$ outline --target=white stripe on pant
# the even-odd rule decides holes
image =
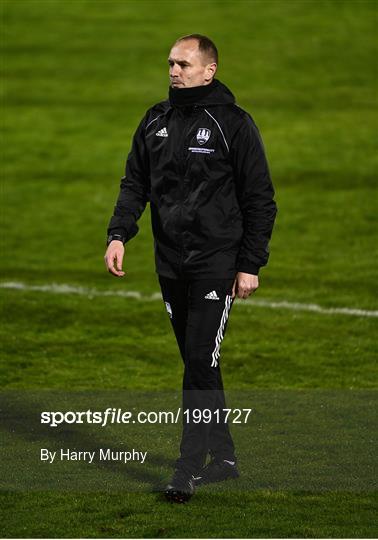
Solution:
[[[215,341],[215,347],[212,353],[212,362],[211,367],[217,367],[220,354],[220,346],[224,336],[223,335],[224,327],[228,317],[231,306],[232,300],[232,296],[226,294],[225,301],[225,306],[222,315],[220,324]]]

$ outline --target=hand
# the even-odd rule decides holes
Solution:
[[[246,273],[242,272],[238,272],[235,278],[232,290],[232,298],[235,298],[235,295],[242,299],[245,299],[256,290],[259,286],[258,276],[256,275]]]
[[[104,257],[107,270],[114,275],[118,277],[122,277],[126,274],[122,269],[122,265],[124,253],[124,246],[122,242],[118,240],[114,240],[110,242]]]

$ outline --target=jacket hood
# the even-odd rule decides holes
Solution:
[[[192,105],[205,106],[231,104],[235,104],[235,98],[231,91],[221,82],[215,78],[209,85],[198,86],[189,88],[169,88],[169,102],[172,107],[180,107]]]

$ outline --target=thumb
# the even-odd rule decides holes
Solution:
[[[124,272],[122,271],[123,257],[123,253],[122,251],[118,251],[116,254],[115,261],[116,259],[116,265],[115,265],[118,271],[123,275],[124,275]]]
[[[237,279],[235,276],[235,278],[232,289],[232,298],[234,298],[236,293],[236,285]]]

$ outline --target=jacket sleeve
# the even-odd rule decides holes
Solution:
[[[235,178],[238,201],[243,217],[243,224],[244,232],[237,262],[237,271],[258,275],[259,268],[267,264],[269,253],[269,243],[277,211],[277,207],[274,198],[274,191],[262,140],[257,127],[251,117],[246,113],[243,120],[232,141],[230,151],[232,164]]]
[[[133,138],[131,150],[127,158],[125,170],[125,175],[121,179],[119,195],[114,209],[114,213],[110,220],[107,232],[109,237],[110,234],[119,234],[125,243],[135,236],[139,229],[137,223],[146,206],[149,196],[149,186],[150,182],[149,161],[145,140],[145,127],[147,114],[138,126]]]

